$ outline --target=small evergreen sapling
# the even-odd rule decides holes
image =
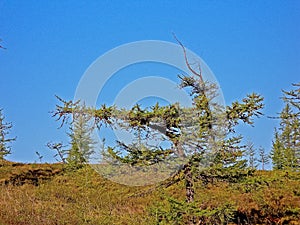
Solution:
[[[265,152],[265,148],[264,148],[260,146],[259,149],[259,160],[257,160],[261,163],[262,169],[263,170],[265,170],[265,165],[267,165],[270,161],[269,155]]]
[[[5,118],[3,114],[3,109],[0,109],[0,160],[3,160],[5,156],[6,156],[11,153],[11,148],[10,144],[17,139],[15,138],[17,137],[11,138],[8,137],[8,136],[12,127],[12,123],[6,122],[5,123]]]
[[[246,151],[248,158],[248,166],[252,169],[256,169],[258,165],[257,164],[257,160],[258,160],[256,156],[256,149],[253,142],[249,141],[246,146]]]

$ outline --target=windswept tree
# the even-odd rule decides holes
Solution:
[[[12,123],[8,122],[5,122],[5,118],[3,114],[3,109],[0,109],[0,160],[4,159],[5,156],[11,153],[11,148],[10,144],[14,141],[17,139],[15,138],[9,138],[8,136],[12,127]]]
[[[263,114],[259,111],[263,108],[263,98],[255,93],[248,95],[241,102],[237,101],[226,107],[219,105],[215,100],[217,93],[217,85],[204,81],[201,70],[194,70],[188,60],[184,46],[178,41],[183,50],[186,64],[191,73],[190,75],[185,74],[179,75],[180,87],[187,90],[191,97],[193,104],[190,108],[183,108],[178,104],[172,104],[165,106],[156,105],[146,108],[137,105],[127,110],[112,106],[108,107],[103,105],[99,108],[83,107],[80,102],[67,101],[60,99],[62,105],[58,105],[53,115],[64,125],[69,119],[74,120],[74,115],[80,114],[92,118],[94,125],[100,129],[104,126],[113,128],[117,127],[131,132],[135,138],[131,143],[117,142],[115,146],[106,146],[106,156],[115,164],[119,163],[134,166],[145,167],[155,165],[165,161],[172,162],[183,162],[173,180],[167,181],[166,186],[171,185],[181,180],[185,181],[185,193],[186,203],[185,208],[177,208],[186,224],[197,224],[201,218],[193,213],[195,191],[194,184],[195,180],[225,179],[234,180],[248,173],[244,158],[245,149],[241,142],[243,136],[235,134],[235,127],[241,123],[253,125],[253,119]],[[154,145],[147,140],[162,137],[170,144],[165,146]]]
[[[280,123],[279,128],[275,130],[274,138],[272,147],[271,156],[274,169],[285,170],[299,170],[300,166],[300,83],[293,85],[295,89],[290,91],[283,91],[284,95],[282,99],[284,100],[285,105],[283,109],[277,118],[280,119]]]

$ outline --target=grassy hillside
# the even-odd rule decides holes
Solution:
[[[0,162],[0,224],[111,224],[183,224],[182,220],[187,212],[180,208],[181,202],[184,202],[184,183],[180,182],[167,188],[157,188],[153,186],[141,187],[131,187],[117,184],[103,178],[93,170],[87,166],[75,172],[63,172],[63,164],[24,164],[8,162]],[[249,177],[239,183],[230,183],[223,181],[215,181],[205,184],[201,182],[195,184],[197,188],[195,208],[203,220],[203,224],[216,224],[220,223],[235,224],[300,224],[300,174],[269,171],[257,171],[254,176]]]

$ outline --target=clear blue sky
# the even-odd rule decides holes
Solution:
[[[77,84],[86,69],[96,58],[112,48],[133,41],[153,39],[175,42],[170,32],[175,32],[182,42],[190,49],[202,57],[213,71],[221,86],[227,103],[240,99],[247,93],[254,91],[264,95],[266,107],[264,113],[271,116],[280,111],[282,106],[280,99],[282,89],[289,89],[292,83],[299,82],[300,68],[300,1],[166,1],[91,1],[87,2],[79,1],[16,1],[0,0],[0,32],[1,44],[8,49],[0,51],[0,107],[4,109],[7,120],[13,122],[12,135],[17,136],[17,140],[12,146],[13,153],[7,159],[27,162],[31,162],[37,159],[34,151],[38,151],[43,155],[45,161],[53,161],[53,153],[44,146],[49,141],[67,140],[63,130],[57,130],[58,125],[48,112],[54,109],[57,102],[54,96],[56,94],[65,99],[73,99]],[[256,121],[255,128],[240,128],[244,133],[252,139],[257,147],[262,144],[269,151],[274,128],[278,122],[265,118]]]

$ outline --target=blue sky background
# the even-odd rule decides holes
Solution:
[[[0,32],[1,44],[8,50],[0,50],[0,107],[4,109],[7,121],[13,122],[12,135],[17,136],[17,140],[12,146],[13,153],[7,159],[18,161],[29,162],[37,161],[36,150],[44,156],[44,161],[54,162],[53,153],[44,146],[49,141],[67,140],[64,129],[56,130],[59,125],[50,115],[49,111],[54,110],[57,101],[54,96],[56,94],[67,100],[73,99],[76,87],[85,70],[96,58],[113,48],[129,42],[152,39],[175,42],[171,33],[174,32],[185,45],[204,59],[214,73],[220,84],[227,104],[244,97],[246,93],[257,92],[264,96],[266,106],[264,113],[268,116],[273,116],[281,110],[282,104],[280,100],[281,89],[289,89],[292,83],[299,82],[300,66],[300,1],[149,1],[10,1],[0,0]],[[254,142],[257,147],[261,145],[269,151],[274,128],[278,122],[264,117],[257,120],[254,128],[241,127],[240,130]],[[114,82],[121,82],[119,78]]]

